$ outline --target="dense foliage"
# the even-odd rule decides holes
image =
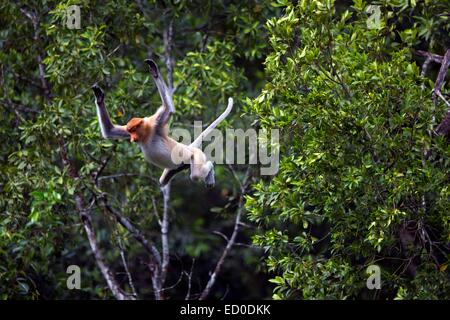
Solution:
[[[262,79],[261,63],[267,44],[263,34],[264,24],[273,8],[253,2],[206,1],[180,2],[140,1],[42,1],[39,5],[34,1],[20,3],[4,2],[0,3],[1,35],[1,112],[0,125],[2,129],[0,220],[0,298],[108,298],[112,297],[96,265],[75,205],[75,196],[80,195],[90,207],[100,248],[123,286],[129,291],[120,252],[124,252],[140,298],[153,298],[147,254],[131,235],[110,216],[98,197],[106,194],[110,205],[130,220],[159,245],[159,227],[153,214],[157,210],[161,215],[163,208],[162,195],[157,183],[161,170],[146,163],[135,144],[101,139],[91,87],[96,81],[105,89],[107,106],[115,123],[125,123],[134,116],[148,116],[160,106],[160,99],[143,59],[151,57],[157,62],[164,76],[168,76],[164,34],[171,24],[173,29],[171,58],[174,62],[173,81],[177,90],[174,96],[177,111],[171,126],[192,129],[194,119],[210,123],[225,107],[228,96],[235,97],[235,108],[226,122],[244,126],[249,121],[242,117],[241,97],[254,96]],[[193,297],[203,288],[224,246],[224,239],[212,231],[228,234],[232,229],[239,196],[238,184],[226,166],[217,166],[216,171],[217,186],[211,191],[199,184],[191,185],[187,174],[180,175],[172,185],[170,205],[170,246],[171,260],[165,297],[184,298],[188,287],[188,275],[193,265],[191,277]],[[258,298],[270,296],[270,290],[255,271],[258,267],[258,250],[241,247],[234,248],[227,259],[212,296],[239,298]],[[70,264],[80,265],[82,273],[82,290],[66,290],[66,269]],[[74,3],[81,7],[81,30],[66,28],[67,8]],[[63,161],[65,152],[79,178],[74,179]],[[249,230],[243,230],[238,240],[249,244]],[[96,184],[93,177],[106,162]]]
[[[159,220],[168,208],[170,261],[161,299],[199,299],[234,229],[240,228],[234,246],[229,251],[208,298],[256,299],[260,298],[291,299],[450,299],[449,263],[450,249],[450,141],[434,131],[449,109],[441,99],[432,100],[432,91],[439,66],[435,61],[422,70],[424,60],[415,50],[422,50],[442,56],[450,46],[449,1],[409,0],[381,1],[286,0],[216,1],[124,1],[42,1],[0,2],[0,127],[2,131],[0,158],[0,299],[114,299],[85,231],[90,224],[105,261],[125,293],[135,290],[139,299],[153,299],[155,266],[149,253],[112,212],[119,212],[159,248],[164,247]],[[224,109],[228,96],[235,99],[234,111],[219,128],[280,129],[280,141],[270,146],[280,150],[280,168],[275,176],[260,176],[258,166],[216,165],[216,187],[210,190],[190,182],[186,172],[173,180],[167,204],[157,183],[161,170],[145,162],[136,144],[101,139],[91,88],[97,82],[105,90],[107,106],[115,123],[123,124],[133,117],[151,115],[161,103],[143,59],[154,59],[169,82],[173,82],[176,111],[170,126],[192,130],[194,119],[209,123]],[[67,290],[66,282],[68,265],[81,266],[81,290]],[[381,269],[381,290],[367,289],[367,266],[378,265]],[[81,6],[81,29],[70,29],[66,25],[69,5]],[[242,223],[235,223],[242,212]]]
[[[271,19],[267,22],[272,50],[265,63],[269,81],[258,98],[253,101],[252,110],[259,117],[261,126],[268,128],[279,128],[285,133],[280,143],[282,158],[278,175],[272,180],[263,180],[255,185],[256,192],[246,200],[250,218],[267,231],[254,236],[254,242],[266,249],[268,268],[279,275],[270,281],[276,284],[274,298],[450,298],[450,287],[448,266],[450,233],[450,191],[449,187],[450,149],[444,138],[433,133],[436,123],[443,118],[447,107],[441,102],[434,104],[430,94],[434,83],[420,75],[421,71],[412,56],[412,45],[419,47],[431,42],[430,48],[441,50],[436,39],[444,36],[448,42],[448,33],[435,34],[437,21],[428,23],[425,18],[432,13],[426,5],[418,8],[406,1],[381,5],[380,21],[370,25],[370,16],[363,1],[355,1],[351,7],[335,6],[332,1],[302,1],[296,6],[279,1],[287,7],[283,16]],[[366,287],[366,268],[370,265],[381,266],[381,290],[369,291]],[[438,19],[448,28],[448,17]],[[435,4],[433,19],[438,8],[443,7]]]

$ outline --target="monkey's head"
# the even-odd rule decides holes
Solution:
[[[133,142],[142,142],[148,135],[147,128],[146,128],[144,119],[140,118],[133,118],[127,123],[126,128],[127,131],[130,135],[130,141]]]

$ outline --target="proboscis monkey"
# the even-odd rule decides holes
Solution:
[[[147,161],[159,167],[164,169],[163,173],[159,181],[162,186],[166,185],[174,175],[183,170],[190,167],[191,172],[189,177],[194,181],[204,181],[207,187],[213,187],[215,182],[214,175],[214,167],[212,163],[199,148],[203,137],[207,136],[230,112],[233,106],[233,99],[229,97],[227,109],[189,145],[185,145],[178,142],[168,136],[168,124],[171,114],[175,112],[172,96],[161,75],[156,64],[153,60],[145,60],[149,67],[152,76],[155,82],[162,101],[162,105],[153,116],[142,118],[132,118],[126,125],[122,126],[113,124],[110,119],[104,101],[104,94],[100,87],[95,84],[92,88],[95,96],[95,102],[102,135],[106,139],[129,139],[139,145]]]

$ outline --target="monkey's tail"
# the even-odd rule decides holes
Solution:
[[[228,100],[228,105],[224,112],[212,123],[190,144],[190,146],[199,148],[204,137],[205,137],[222,121],[226,118],[232,109],[233,105],[233,98],[230,97]]]

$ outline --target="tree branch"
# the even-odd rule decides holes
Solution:
[[[441,89],[447,72],[450,65],[450,49],[448,49],[445,54],[441,63],[441,66],[438,75],[436,79],[434,90],[434,98],[436,98],[436,95],[441,92]]]
[[[217,232],[220,235],[225,239],[228,239],[227,244],[220,257],[213,272],[212,272],[206,286],[202,292],[200,296],[199,300],[205,300],[208,296],[212,288],[215,283],[216,279],[222,268],[224,262],[229,252],[235,243],[237,235],[239,231],[241,223],[242,211],[243,213],[244,196],[246,191],[248,178],[249,178],[249,171],[250,167],[248,167],[243,181],[240,180],[237,175],[233,168],[230,165],[229,167],[232,172],[234,177],[239,184],[241,193],[239,199],[238,207],[233,230],[232,235],[228,238],[224,235]]]
[[[122,247],[120,250],[120,253],[123,265],[124,265],[125,272],[127,276],[129,285],[133,294],[133,298],[137,298],[137,295],[135,287],[133,283],[133,282],[130,271],[129,271],[127,262],[125,256],[124,250]]]
[[[76,206],[85,229],[90,246],[93,252],[98,266],[111,291],[115,297],[119,300],[134,300],[134,297],[130,296],[124,294],[113,275],[105,261],[104,257],[99,249],[91,219],[91,211],[87,209],[84,203],[82,196],[79,194],[75,194],[75,200]]]
[[[95,232],[92,224],[90,208],[87,208],[81,195],[78,191],[74,196],[76,207],[78,211],[86,232],[90,246],[98,266],[102,273],[105,280],[114,296],[119,300],[130,300],[135,299],[124,294],[121,289],[105,261],[96,241]],[[60,154],[63,164],[68,170],[70,177],[76,182],[80,179],[76,170],[69,159],[67,149],[63,138],[59,136],[58,140],[60,147]]]
[[[113,275],[100,250],[97,242],[92,222],[90,208],[86,206],[81,192],[76,192],[74,195],[75,204],[81,220],[84,226],[91,249],[93,251],[96,262],[108,286],[115,297],[120,300],[132,300],[135,298],[124,294]],[[57,139],[59,146],[59,153],[64,166],[67,168],[69,175],[76,184],[80,179],[77,170],[68,156],[68,152],[63,135],[57,134]],[[44,96],[49,102],[52,98],[50,91],[50,87],[45,77],[45,67],[43,63],[43,58],[38,47],[37,60],[39,68],[39,74],[40,80],[44,89]],[[35,13],[21,7],[21,12],[32,22],[34,30],[34,40],[37,45],[39,42],[39,19]]]
[[[185,271],[186,276],[187,274],[188,280],[188,289],[185,298],[185,300],[190,300],[191,298],[191,294],[192,278],[193,270],[195,262],[195,258],[193,258],[191,268],[189,273],[188,275]]]
[[[445,117],[444,118],[441,123],[440,123],[436,129],[436,133],[440,134],[446,137],[450,137],[450,103],[445,99],[441,93],[442,92],[436,92],[437,96],[443,100],[449,109],[446,113]]]
[[[161,256],[158,250],[155,245],[148,240],[146,238],[140,230],[133,226],[133,225],[128,219],[123,216],[116,210],[111,207],[108,203],[106,197],[103,196],[102,198],[104,205],[108,212],[112,214],[115,218],[125,229],[129,231],[132,235],[154,258],[157,264],[161,266]]]
[[[169,214],[168,216],[169,211],[170,189],[170,183],[161,188],[163,196],[163,215],[161,223],[161,230],[162,252],[161,284],[161,288],[163,287],[166,280],[167,272],[169,264],[169,253],[170,255],[169,248],[168,234],[169,222]]]
[[[420,50],[415,51],[415,53],[426,58],[426,59],[422,67],[422,76],[424,76],[429,65],[430,61],[441,64],[439,72],[437,77],[435,81],[435,85],[433,91],[433,99],[436,103],[437,96],[438,97],[443,100],[446,105],[450,107],[450,105],[441,92],[442,87],[445,79],[446,74],[450,65],[450,49],[447,50],[444,56],[442,56],[424,51]],[[443,120],[436,128],[435,132],[446,137],[450,137],[450,109],[446,113]],[[434,114],[433,117],[434,120]]]
[[[443,58],[444,57],[437,54],[432,53],[421,50],[419,50],[415,51],[416,54],[426,58],[426,60],[430,60],[431,61],[439,64],[442,63]]]

